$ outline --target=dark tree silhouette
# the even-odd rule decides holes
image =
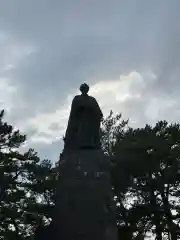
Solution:
[[[180,222],[180,173],[179,169],[180,165],[180,128],[179,124],[169,124],[165,121],[158,121],[154,127],[147,125],[143,128],[135,129],[128,127],[128,121],[123,121],[121,115],[115,115],[111,112],[108,117],[103,120],[101,130],[101,139],[104,152],[109,156],[111,169],[112,183],[112,187],[116,204],[116,212],[119,235],[119,239],[143,240],[147,234],[154,235],[158,240],[167,239],[175,240],[180,238],[179,224]],[[58,162],[54,168],[50,160],[40,160],[36,152],[32,148],[25,152],[20,151],[20,147],[26,141],[26,137],[10,125],[3,121],[4,111],[1,111],[0,116],[0,226],[0,239],[31,239],[36,231],[36,237],[52,235],[51,226],[48,225],[52,216],[55,194],[55,188],[58,175]],[[41,224],[37,224],[40,217],[42,220]]]

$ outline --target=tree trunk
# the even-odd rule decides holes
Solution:
[[[162,237],[162,231],[161,220],[158,210],[157,212],[158,207],[156,201],[156,195],[155,197],[154,192],[152,189],[151,194],[151,201],[150,199],[151,204],[153,207],[154,218],[153,219],[154,222],[153,222],[156,228],[155,227],[156,236],[156,240],[160,240],[164,239]]]
[[[175,225],[173,222],[172,214],[170,209],[168,200],[167,195],[166,197],[163,191],[161,194],[161,195],[163,203],[164,209],[165,214],[168,228],[171,236],[171,240],[177,240],[177,236],[176,232]]]

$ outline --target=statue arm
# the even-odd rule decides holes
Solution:
[[[69,120],[71,120],[69,121],[74,120],[75,116],[75,114],[77,106],[77,99],[75,96],[72,102],[70,113]]]
[[[103,114],[98,103],[94,97],[94,101],[95,105],[94,103],[96,111],[100,118],[101,120],[103,118]]]
[[[73,99],[71,107],[70,112],[68,123],[67,128],[65,135],[65,140],[67,139],[69,134],[72,133],[73,130],[76,122],[76,113],[77,103],[77,99],[75,96],[74,99]]]

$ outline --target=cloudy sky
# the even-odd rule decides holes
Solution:
[[[129,118],[132,126],[142,126],[146,123],[152,124],[161,118],[170,121],[179,121],[180,115],[180,31],[180,0],[68,0],[64,1],[58,0],[0,0],[0,106],[6,110],[6,120],[28,135],[28,146],[36,149],[42,157],[47,157],[56,161],[62,148],[62,137],[64,133],[69,113],[69,107],[73,97],[78,93],[79,85],[83,82],[89,83],[91,87],[90,94],[97,98],[105,116],[111,110],[122,113],[125,119]]]

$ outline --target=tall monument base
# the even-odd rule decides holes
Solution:
[[[116,223],[113,205],[109,172],[108,159],[104,155],[101,149],[80,149],[82,150],[66,151],[65,150],[60,161],[59,174],[59,179],[57,189],[57,193],[54,218],[53,223],[59,236],[63,239],[92,240],[103,240],[107,239],[115,240],[112,235],[116,235]]]

